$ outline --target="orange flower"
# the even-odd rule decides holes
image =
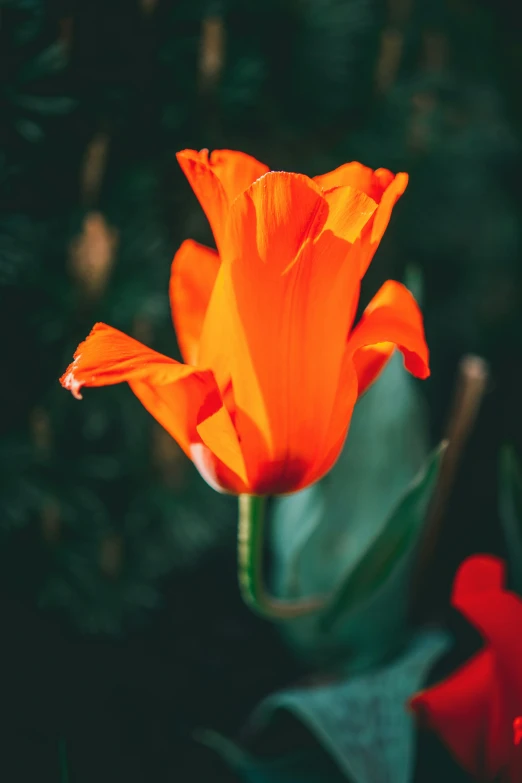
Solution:
[[[345,438],[356,399],[378,375],[396,346],[403,352],[406,368],[421,379],[429,376],[428,357],[420,311],[409,291],[398,282],[387,281],[369,304],[357,326],[352,330],[362,277],[386,229],[394,204],[407,185],[407,175],[380,169],[375,172],[354,162],[314,179],[299,174],[268,171],[267,167],[244,153],[222,150],[209,156],[207,150],[179,152],[178,160],[211,224],[219,253],[187,239],[174,257],[170,287],[173,318],[185,365],[155,352],[105,324],[97,324],[85,342],[81,344],[60,383],[78,397],[81,386],[99,386],[126,381],[151,414],[173,436],[213,487],[235,493],[272,494],[296,491],[321,478],[335,463]]]

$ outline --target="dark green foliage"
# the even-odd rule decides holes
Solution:
[[[466,350],[483,353],[492,365],[492,387],[452,496],[422,620],[442,613],[455,565],[472,549],[501,549],[495,492],[498,445],[506,439],[521,447],[522,335],[520,285],[520,57],[511,5],[505,1],[405,3],[376,0],[156,0],[0,0],[0,328],[2,351],[0,394],[0,627],[7,664],[1,668],[2,718],[11,731],[0,780],[60,780],[58,741],[65,741],[71,783],[226,779],[189,736],[202,725],[233,734],[258,699],[297,675],[278,639],[240,605],[234,578],[235,503],[212,492],[125,387],[86,391],[80,404],[56,382],[95,321],[104,320],[166,353],[178,357],[167,297],[170,260],[184,237],[212,242],[204,216],[178,169],[174,155],[182,147],[235,147],[259,156],[273,167],[319,173],[351,159],[410,172],[411,180],[363,286],[362,305],[388,276],[401,280],[407,264],[419,265],[425,282],[425,314],[432,359],[432,379],[422,387],[430,405],[433,445],[442,435],[457,361]],[[206,45],[215,47],[218,65],[213,76],[200,72],[204,19],[219,20]]]

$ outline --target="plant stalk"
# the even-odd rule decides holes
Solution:
[[[266,590],[263,578],[264,524],[265,498],[258,496],[244,494],[239,496],[238,560],[238,572],[240,591],[245,602],[253,611],[266,619],[275,620],[287,620],[319,611],[325,604],[325,600],[319,597],[291,600],[273,598]]]

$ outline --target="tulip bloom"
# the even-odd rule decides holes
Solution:
[[[268,171],[265,165],[239,151],[179,152],[178,160],[210,222],[218,252],[187,239],[174,257],[170,286],[171,309],[184,364],[160,354],[105,324],[97,324],[79,349],[60,383],[78,397],[81,387],[127,382],[146,408],[177,441],[212,487],[233,493],[274,494],[299,490],[321,478],[333,465],[343,445],[356,399],[378,375],[396,346],[403,352],[406,369],[421,378],[428,377],[428,354],[419,307],[404,285],[388,280],[367,307],[359,323],[353,328],[361,280],[387,227],[394,204],[406,187],[408,175],[366,168],[355,162],[313,179],[300,174]]]
[[[480,781],[507,783],[522,783],[522,744],[520,744],[522,724],[522,601],[517,595],[504,589],[504,565],[499,559],[488,556],[474,556],[465,561],[457,574],[454,585],[452,603],[482,634],[485,644],[481,651],[443,682],[418,694],[412,699],[411,704],[421,723],[437,733],[463,768]]]

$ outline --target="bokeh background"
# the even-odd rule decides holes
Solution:
[[[0,333],[1,337],[0,540],[0,780],[59,781],[64,746],[73,783],[235,780],[234,776],[193,737],[204,726],[234,737],[255,704],[265,695],[308,674],[273,627],[253,616],[240,602],[235,577],[236,503],[208,488],[178,448],[123,386],[87,392],[79,404],[56,381],[94,322],[102,319],[162,352],[179,357],[167,299],[171,257],[186,237],[213,244],[207,222],[176,162],[175,152],[184,148],[233,148],[253,154],[273,168],[318,174],[350,160],[410,173],[410,184],[363,284],[363,305],[387,278],[401,279],[412,266],[422,276],[425,323],[432,356],[432,378],[420,388],[428,406],[431,443],[435,444],[445,432],[460,357],[472,351],[488,359],[491,376],[478,420],[462,458],[417,610],[424,621],[444,613],[455,567],[468,552],[504,550],[498,522],[498,462],[500,446],[508,441],[520,449],[522,381],[521,230],[522,46],[516,4],[506,0],[6,0],[0,2]],[[428,760],[440,750],[420,748]]]

